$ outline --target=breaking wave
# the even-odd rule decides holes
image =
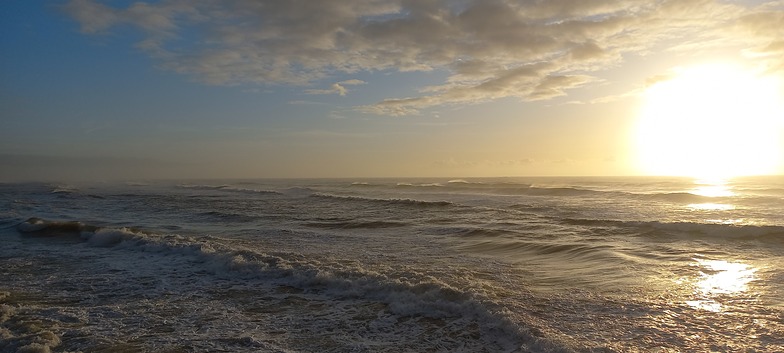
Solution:
[[[127,228],[104,228],[73,221],[57,222],[33,218],[20,224],[18,229],[23,232],[37,232],[47,229],[80,231],[80,237],[87,245],[115,250],[156,254],[172,259],[172,266],[180,266],[184,262],[173,259],[177,257],[190,258],[188,262],[222,278],[235,278],[244,282],[258,280],[284,289],[290,288],[346,301],[381,302],[385,311],[397,318],[397,322],[411,318],[428,318],[423,322],[437,326],[437,332],[455,332],[460,335],[471,334],[472,340],[464,340],[464,350],[485,349],[492,351],[517,351],[521,349],[554,349],[558,346],[511,319],[504,312],[478,294],[455,287],[434,277],[404,268],[390,274],[367,269],[360,264],[347,264],[310,260],[298,254],[283,253],[269,254],[236,245],[228,245],[221,238],[205,237],[197,238],[184,236],[147,233]]]

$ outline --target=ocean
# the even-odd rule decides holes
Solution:
[[[628,177],[624,178],[558,178],[229,180],[79,183],[1,183],[0,190],[0,352],[784,352],[784,176],[718,180]]]

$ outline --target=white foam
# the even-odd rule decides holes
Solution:
[[[117,244],[126,239],[133,239],[139,235],[126,228],[122,228],[120,229],[100,229],[95,232],[82,232],[82,238],[86,238],[88,243],[95,246],[112,246]]]
[[[59,346],[62,342],[60,336],[47,329],[42,328],[41,325],[46,325],[48,322],[39,320],[35,315],[31,315],[27,312],[33,311],[29,308],[9,305],[2,303],[0,306],[0,351],[7,352],[14,351],[20,353],[50,353],[52,348]],[[6,296],[1,298],[0,300],[5,300],[8,295],[6,291]]]
[[[370,302],[383,303],[389,315],[399,318],[425,318],[443,320],[444,330],[480,330],[476,333],[482,336],[481,343],[511,351],[524,342],[532,342],[536,340],[525,328],[513,323],[501,313],[488,309],[482,299],[469,292],[461,290],[435,278],[414,272],[393,275],[369,270],[356,265],[350,266],[319,262],[285,254],[271,255],[240,247],[223,245],[219,242],[207,241],[175,235],[144,234],[125,229],[107,230],[103,229],[87,237],[87,245],[98,247],[112,247],[118,251],[137,251],[141,253],[152,253],[169,258],[171,265],[181,266],[185,263],[170,256],[190,258],[189,263],[220,277],[261,288],[280,286],[298,288],[306,292],[321,293],[313,299],[320,301],[341,300],[356,304]],[[345,314],[333,313],[340,320],[346,320]],[[157,259],[156,266],[163,266]]]

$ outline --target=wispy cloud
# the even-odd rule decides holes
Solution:
[[[525,100],[542,100],[565,95],[569,90],[596,82],[595,72],[622,65],[625,56],[645,53],[658,45],[677,39],[681,48],[734,43],[746,48],[775,70],[784,70],[784,9],[780,1],[769,1],[755,7],[718,0],[564,0],[538,1],[484,0],[329,0],[315,1],[227,0],[136,2],[126,8],[115,8],[90,0],[72,0],[63,7],[80,25],[83,33],[105,33],[120,25],[131,25],[141,30],[145,37],[137,46],[159,61],[164,68],[193,76],[206,83],[226,85],[248,83],[265,84],[306,85],[335,76],[360,72],[444,70],[449,73],[445,81],[435,86],[423,88],[418,96],[394,97],[358,109],[367,112],[394,115],[409,115],[434,106],[477,103],[507,97],[515,97]],[[308,89],[304,93],[346,95],[350,81],[342,81],[323,89]]]
[[[341,96],[345,96],[348,92],[348,89],[344,86],[355,85],[359,85],[366,84],[366,82],[361,80],[355,79],[351,79],[332,84],[329,89],[309,89],[305,91],[305,93],[314,95],[333,94],[337,94]]]
[[[737,22],[737,28],[744,34],[753,38],[759,38],[755,45],[748,48],[747,52],[758,58],[759,60],[764,61],[771,71],[784,72],[784,2],[778,1],[778,7],[769,6],[767,7],[760,7],[765,10],[759,10],[741,17]]]
[[[320,102],[311,101],[305,100],[294,100],[286,102],[291,105],[326,105],[326,103]]]

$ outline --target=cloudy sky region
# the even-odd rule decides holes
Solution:
[[[641,103],[641,91],[681,68],[711,62],[730,62],[775,76],[784,74],[784,1],[742,0],[264,0],[58,1],[5,0],[0,9],[0,180],[76,178],[299,177],[590,175],[628,175],[642,172],[634,167],[633,138]]]

